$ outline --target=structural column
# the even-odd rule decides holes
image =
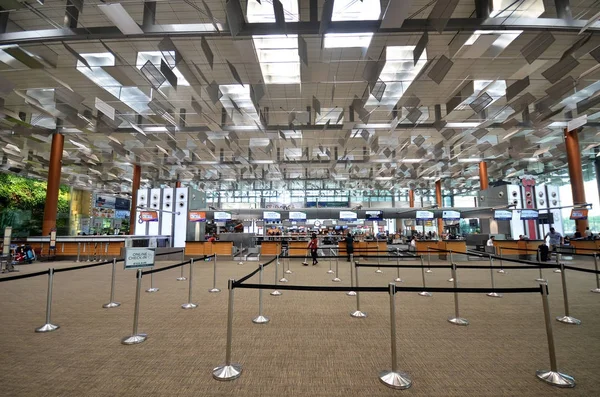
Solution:
[[[479,163],[479,172],[480,186],[480,190],[484,190],[488,189],[489,185],[487,166],[487,164],[484,160]]]
[[[436,199],[436,203],[439,209],[443,207],[443,205],[441,184],[441,180],[437,180],[435,183]],[[437,221],[438,225],[438,236],[440,239],[443,232],[443,219],[439,217]]]
[[[409,206],[410,208],[414,208],[415,206],[415,199],[414,190],[412,189],[410,189],[408,195],[409,202]],[[411,230],[415,230],[415,222],[413,221],[411,228]]]
[[[565,129],[564,134],[567,157],[569,174],[572,192],[573,205],[586,204],[581,158],[577,128],[571,132]],[[585,236],[585,231],[588,226],[588,220],[576,220],[576,230]]]
[[[42,229],[42,235],[49,235],[52,229],[56,227],[58,200],[59,191],[61,176],[62,158],[64,143],[64,136],[59,133],[54,133],[52,139],[49,165],[47,181],[47,188]]]
[[[599,196],[600,198],[600,157],[597,157],[596,157],[594,162],[596,179]],[[597,203],[600,207],[600,202],[598,203]],[[597,156],[598,156],[598,152],[597,151]]]
[[[129,234],[134,234],[135,230],[135,226],[137,222],[137,194],[140,186],[141,176],[141,165],[133,165],[132,191],[130,217],[130,223]]]

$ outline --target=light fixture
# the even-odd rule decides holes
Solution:
[[[480,158],[464,158],[462,159],[458,159],[458,162],[465,163],[476,162],[480,162],[483,160]]]
[[[131,16],[128,13],[120,3],[113,3],[109,4],[102,4],[97,6],[114,24],[123,34],[130,35],[143,34],[144,32]]]

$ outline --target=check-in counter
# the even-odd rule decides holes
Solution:
[[[307,248],[309,241],[305,240],[298,240],[296,241],[289,241],[288,244],[288,251],[290,256],[307,256],[308,254],[308,250]]]
[[[415,246],[417,253],[417,255],[425,254],[428,250],[428,248],[432,248],[431,249],[432,254],[436,252],[437,249],[440,249],[438,244],[438,240],[417,240],[416,242],[416,246]]]
[[[535,260],[537,256],[537,252],[539,245],[543,244],[545,240],[495,240],[494,245],[497,255],[508,256],[515,256],[521,258],[519,259]]]
[[[582,254],[593,254],[593,252],[588,250],[593,250],[600,251],[600,240],[571,240],[570,245],[575,249],[575,253]]]
[[[452,259],[455,261],[464,261],[468,260],[467,255],[461,255],[459,254],[467,252],[466,241],[464,240],[440,240],[437,247],[439,250],[452,251]],[[439,260],[447,260],[449,253],[445,252],[439,252]]]
[[[105,241],[98,239],[97,241],[89,240],[78,242],[62,242],[57,239],[55,250],[50,250],[50,244],[42,242],[32,242],[28,243],[31,247],[33,249],[42,256],[71,257],[85,257],[89,256],[98,257],[102,256],[111,257],[120,257],[122,248],[126,245],[121,241]]]
[[[261,242],[260,247],[261,247],[260,251],[262,256],[273,256],[280,255],[281,253],[281,249],[282,245],[281,241],[266,241],[266,240]]]
[[[205,255],[211,255],[215,254],[218,256],[232,256],[233,248],[233,241],[217,241],[213,242],[203,241],[186,241],[185,250],[185,255],[188,256],[193,256],[193,257]]]

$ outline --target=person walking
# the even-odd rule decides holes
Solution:
[[[353,244],[354,242],[353,237],[350,231],[349,230],[345,239],[346,244],[347,260],[349,263],[351,260],[351,256],[354,252],[354,248]]]
[[[555,231],[556,230],[552,227],[551,226],[549,233],[548,233],[544,236],[544,240],[545,239],[549,237],[549,244],[550,252],[555,252],[557,256],[559,252],[556,252],[560,245],[563,243],[563,238],[561,234]],[[548,260],[550,260],[550,255],[548,255]]]
[[[312,264],[313,266],[317,264],[318,264],[317,255],[318,257],[318,241],[317,236],[314,232],[311,237],[311,239],[307,247],[310,251],[312,259]]]

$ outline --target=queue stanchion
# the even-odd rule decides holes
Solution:
[[[233,310],[234,290],[233,286],[234,280],[230,279],[228,283],[229,294],[227,320],[227,329],[226,352],[225,364],[224,364],[213,369],[212,374],[213,378],[220,381],[228,381],[236,379],[242,374],[242,368],[241,364],[231,362],[232,329],[233,323]]]
[[[397,271],[397,276],[394,281],[397,282],[403,282],[403,281],[400,276],[399,258],[399,253],[398,251],[398,255],[396,259]]]
[[[356,300],[357,306],[355,311],[350,314],[352,317],[357,318],[363,318],[367,317],[367,314],[361,311],[360,308],[360,301],[359,288],[358,273],[358,269],[359,267],[357,262],[355,265],[355,270]]]
[[[560,267],[560,257],[559,250],[557,247],[556,252],[556,256],[555,254],[556,260],[556,265],[559,267],[553,270],[554,273],[561,273],[562,271]]]
[[[495,289],[494,273],[493,268],[493,259],[491,255],[488,255],[490,264],[491,287],[493,291],[487,294],[487,296],[492,297],[501,298],[503,295],[494,291]]]
[[[279,282],[283,283],[287,283],[288,281],[288,280],[285,276],[284,267],[284,263],[286,261],[283,261],[282,263],[281,261],[282,274],[283,276],[280,280],[279,278]],[[280,264],[279,258],[279,254],[277,255],[276,266],[279,266]]]
[[[108,260],[108,250],[110,242],[106,242],[105,247],[104,253],[105,253],[104,257],[105,261]]]
[[[423,258],[421,255],[420,259],[421,265],[422,279],[423,291],[419,293],[420,296],[429,297],[433,296],[432,295],[431,293],[426,291],[425,271],[423,262]]]
[[[575,386],[575,382],[574,378],[568,375],[558,372],[555,348],[548,299],[548,288],[547,283],[541,284],[543,309],[547,336],[549,357],[550,361],[550,370],[540,370],[536,371],[536,376],[541,380],[558,387],[571,388]]]
[[[580,325],[582,321],[570,316],[569,310],[569,306],[567,290],[566,276],[566,272],[564,268],[564,264],[560,264],[561,276],[562,285],[563,293],[563,298],[565,314],[564,316],[557,316],[557,321],[567,324],[576,325]]]
[[[546,281],[543,276],[542,266],[539,266],[539,277],[535,279],[535,281],[540,282],[546,282]],[[537,250],[538,259],[539,259],[538,263],[542,262],[541,261],[541,253],[539,247]]]
[[[58,325],[52,324],[51,320],[52,298],[53,286],[54,268],[49,268],[48,271],[48,282],[46,312],[46,317],[44,325],[35,329],[35,332],[39,333],[50,332],[54,331],[61,327]]]
[[[183,265],[181,266],[180,267],[180,276],[175,279],[178,281],[186,281],[187,279],[184,275],[184,265]],[[193,263],[193,259],[192,262],[190,263]],[[190,265],[191,267],[191,264]]]
[[[279,280],[278,275],[278,263],[276,260],[275,265],[275,284],[276,286]],[[275,290],[270,293],[271,296],[281,296],[282,294],[279,290]]]
[[[136,284],[136,294],[135,299],[134,312],[133,331],[132,335],[127,337],[123,338],[121,342],[126,345],[138,344],[144,342],[147,338],[147,334],[141,333],[138,332],[138,324],[139,314],[140,300],[142,280],[142,269],[138,269],[136,276],[137,279]]]
[[[428,245],[427,249],[428,259],[428,270],[427,268],[426,273],[431,273],[433,272],[430,267],[431,265],[431,255],[430,248]]]
[[[77,245],[77,258],[76,262],[79,263],[80,261],[81,242],[78,242]]]
[[[121,305],[119,302],[115,302],[114,293],[115,295],[115,291],[116,269],[116,258],[113,258],[112,268],[111,283],[110,299],[109,303],[104,304],[102,308],[111,308],[118,307]]]
[[[377,246],[376,244],[377,250],[377,264],[380,265],[380,261],[379,244],[379,240],[377,240]],[[379,266],[375,272],[376,273],[380,274],[383,273]],[[368,251],[367,254],[368,256]]]
[[[334,272],[332,268],[332,263],[331,252],[331,248],[330,250],[330,254],[328,259],[329,265],[329,271],[328,269],[327,274],[334,274]]]
[[[293,273],[290,269],[290,261],[291,263],[289,256],[289,249],[288,249],[286,257],[287,261],[287,271],[286,269],[284,273],[287,274],[293,274]]]
[[[214,261],[213,264],[213,287],[207,291],[210,293],[217,293],[221,291],[216,285],[217,281],[217,254],[213,254]]]
[[[354,264],[354,257],[353,253],[350,253],[350,271],[351,287],[354,288],[354,272],[353,268]],[[354,296],[356,295],[356,291],[348,291],[347,294],[349,296]]]
[[[503,248],[501,247],[499,248],[500,256],[500,268],[497,272],[502,274],[506,274],[506,272],[503,268],[503,251],[502,253]]]
[[[239,250],[239,254],[240,260],[238,263],[238,265],[243,265],[244,263],[242,259],[243,257],[243,244],[242,242]]]
[[[389,283],[390,307],[390,323],[391,345],[391,370],[384,370],[379,373],[379,380],[388,387],[395,389],[407,389],[413,384],[407,373],[397,371],[397,347],[396,328],[395,297],[396,291],[394,283]]]
[[[307,253],[308,255],[308,248],[307,248],[305,253],[305,257],[303,262],[301,263],[305,266],[308,266],[307,257],[308,257]]]
[[[256,324],[265,324],[269,322],[270,320],[269,318],[263,315],[263,303],[262,299],[263,295],[263,289],[259,287],[259,311],[258,316],[253,319],[252,322]],[[263,264],[259,264],[259,285],[261,285],[262,287],[263,273]]]
[[[459,312],[459,308],[458,293],[456,290],[458,287],[456,271],[456,264],[452,263],[451,268],[453,280],[453,286],[455,290],[454,295],[454,300],[455,312],[454,317],[450,317],[447,321],[456,325],[467,326],[469,323],[467,319],[460,317]]]
[[[339,278],[339,260],[337,256],[336,255],[335,264],[335,278],[331,280],[334,282],[339,282],[343,281]]]
[[[596,293],[600,293],[600,275],[598,272],[598,260],[597,255],[598,254],[594,253],[594,266],[596,273],[596,288],[591,290],[591,292]]]
[[[90,257],[91,245],[89,241],[85,243],[84,244],[84,253],[85,251],[85,247],[87,244],[87,262],[91,261],[90,260]]]
[[[455,280],[455,272],[452,271],[452,268],[451,270],[451,278],[450,278],[446,281],[450,282],[454,282]],[[453,264],[454,264],[453,259],[452,251],[450,249],[449,253],[450,263]]]
[[[192,297],[193,275],[193,270],[194,260],[193,257],[190,261],[189,268],[189,275],[188,296],[188,302],[180,306],[184,309],[192,309],[197,307],[198,305],[193,303],[192,301]],[[183,265],[180,267],[183,268]]]
[[[149,288],[145,291],[148,293],[152,293],[160,291],[158,287],[154,287],[153,280],[153,273],[151,273],[150,276],[150,288]]]

